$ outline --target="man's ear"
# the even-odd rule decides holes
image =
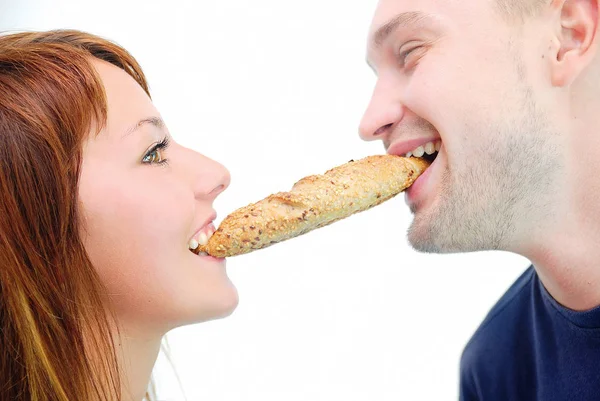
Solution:
[[[556,86],[566,86],[570,84],[577,78],[581,71],[590,64],[596,53],[598,26],[598,0],[553,0],[551,7],[555,16],[555,34],[550,47],[551,54],[550,63],[552,83]]]

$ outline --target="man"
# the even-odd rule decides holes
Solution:
[[[600,210],[600,72],[598,0],[380,0],[369,36],[367,60],[379,78],[359,129],[364,140],[382,140],[388,153],[419,156],[431,152],[436,159],[426,173],[407,191],[407,202],[415,217],[408,234],[411,245],[419,251],[441,253],[498,250],[512,251],[529,259],[533,263],[490,312],[465,349],[461,360],[460,400],[511,401],[600,400]]]

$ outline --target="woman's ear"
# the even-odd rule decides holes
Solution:
[[[553,0],[552,7],[555,16],[555,34],[550,47],[551,54],[550,63],[552,83],[556,86],[568,86],[576,79],[582,70],[590,64],[596,53],[598,26],[598,0]]]

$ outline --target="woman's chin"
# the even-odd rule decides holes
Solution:
[[[219,294],[214,294],[215,296],[210,299],[204,298],[197,301],[187,307],[183,321],[179,326],[201,323],[225,318],[231,315],[236,309],[239,303],[239,296],[236,287],[231,283],[225,288],[220,289]]]

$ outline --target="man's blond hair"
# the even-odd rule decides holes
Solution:
[[[529,17],[536,15],[545,5],[549,4],[550,0],[494,0],[496,6],[504,17],[505,16],[510,20],[523,20]]]

